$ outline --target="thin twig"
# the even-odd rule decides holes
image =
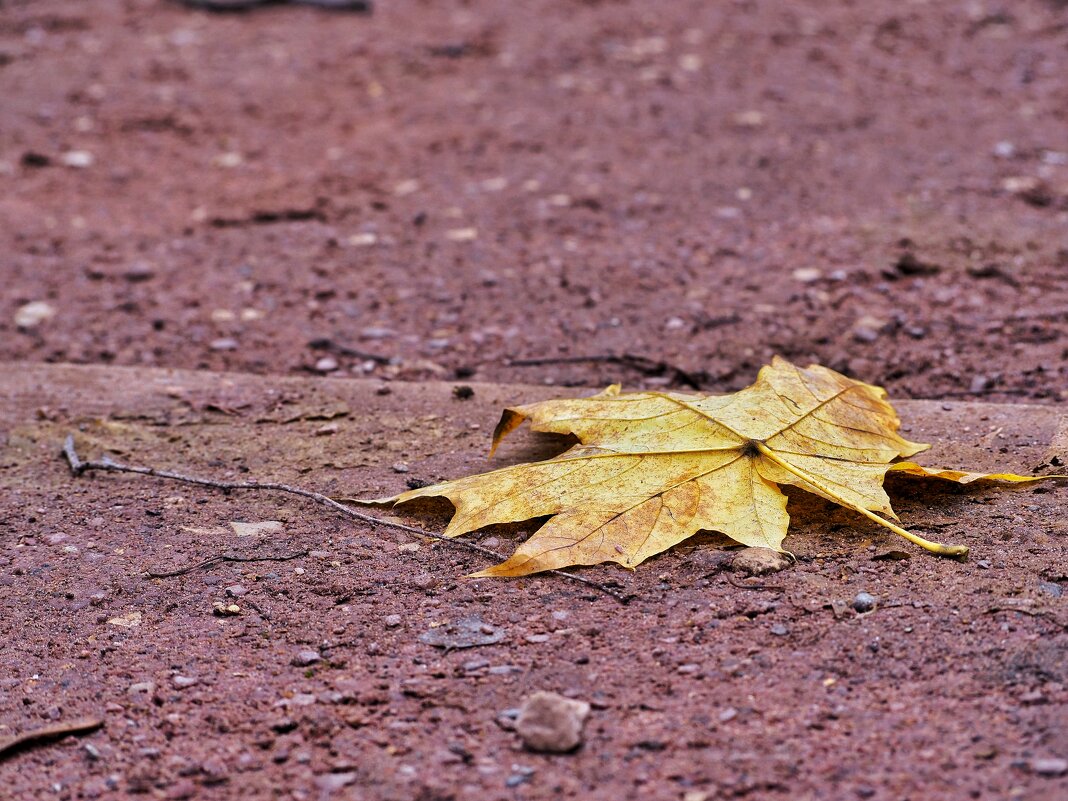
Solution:
[[[731,585],[741,589],[764,591],[786,592],[785,588],[778,585],[772,585],[760,583],[758,584],[747,584],[735,580],[733,576],[728,575],[727,580]]]
[[[16,735],[0,737],[0,759],[24,746],[45,742],[57,738],[75,734],[83,734],[95,731],[104,725],[104,720],[93,717],[82,717],[45,726]]]
[[[463,540],[448,538],[443,535],[400,523],[381,519],[356,510],[318,492],[275,482],[263,482],[247,481],[233,482],[202,478],[154,468],[120,464],[107,457],[97,460],[81,460],[76,451],[73,435],[68,435],[64,443],[63,452],[73,474],[78,477],[88,471],[97,470],[108,472],[133,473],[226,491],[243,490],[283,492],[312,500],[346,516],[374,526],[388,527],[456,546],[499,560],[504,558],[491,549]],[[604,585],[578,575],[554,569],[547,572],[593,588],[625,604],[630,601],[630,596],[618,592]]]
[[[239,562],[243,563],[265,561],[284,562],[307,556],[309,552],[307,549],[287,555],[275,556],[270,555],[262,556],[251,556],[247,557],[230,554],[219,554],[192,565],[171,571],[163,572],[146,572],[145,576],[149,578],[168,578],[187,574],[198,569],[210,567],[223,562]]]
[[[675,382],[699,390],[707,378],[706,374],[693,374],[669,363],[634,354],[605,354],[601,355],[552,357],[520,359],[511,359],[507,361],[507,366],[517,367],[540,366],[554,364],[609,363],[628,367],[649,376],[671,374]]]

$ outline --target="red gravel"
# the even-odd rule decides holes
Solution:
[[[370,17],[279,6],[242,15],[210,15],[161,0],[0,1],[0,360],[201,368],[276,375],[314,370],[376,378],[741,387],[773,353],[828,364],[902,396],[1049,403],[1068,400],[1068,12],[1062,2],[975,3],[529,2],[383,0]],[[1066,759],[1064,602],[1039,586],[1064,587],[1063,529],[1052,493],[926,493],[902,508],[933,525],[968,517],[991,569],[927,560],[870,563],[862,542],[825,535],[856,521],[808,502],[810,561],[775,579],[801,607],[768,592],[741,591],[678,552],[627,578],[646,598],[625,611],[556,582],[453,584],[478,558],[433,549],[428,563],[376,547],[373,533],[268,501],[207,496],[120,478],[72,483],[51,460],[55,434],[92,415],[60,397],[50,408],[14,404],[3,422],[0,635],[0,725],[21,730],[54,717],[111,709],[97,758],[72,741],[0,762],[0,781],[21,799],[127,795],[317,798],[330,790],[323,773],[355,774],[338,797],[409,798],[580,798],[1053,798],[1068,786],[1038,761]],[[250,411],[266,389],[203,388],[183,407],[197,428],[172,409],[146,420],[135,379],[114,380],[97,444],[122,441],[148,457],[206,472],[238,468],[342,488],[398,490],[393,462],[418,462],[435,477],[480,468],[479,446],[498,400],[434,398],[447,411],[386,404],[368,421],[356,410],[338,426],[363,432],[342,453],[334,436],[310,437],[325,421],[302,421],[300,458],[271,452]],[[210,555],[219,543],[181,528],[274,515],[290,509],[295,528],[273,546],[344,552],[343,570],[306,558],[304,580],[251,581],[233,564],[157,587],[135,576],[144,567]],[[491,721],[532,687],[575,692],[596,705],[580,755],[541,758],[513,750],[514,736]],[[505,644],[442,656],[414,638],[430,622],[470,610],[513,632]],[[255,587],[273,620],[211,618],[210,607],[234,581]],[[861,618],[821,608],[865,589],[905,604]],[[359,636],[358,646],[303,669],[289,665],[297,651]],[[984,611],[1008,598],[1047,604],[1055,617]],[[152,635],[124,634],[105,620],[144,608]],[[1025,471],[1041,460],[1021,432],[1003,457]],[[509,360],[628,355],[648,362],[576,361],[510,367]],[[276,708],[279,698],[336,692],[347,702]],[[16,314],[37,301],[53,315],[18,329]],[[556,627],[575,630],[546,646],[522,639]],[[173,674],[199,677],[194,688],[174,689]],[[509,663],[523,672],[489,676],[490,667]],[[178,494],[198,512],[166,506]],[[127,687],[153,680],[143,697]]]

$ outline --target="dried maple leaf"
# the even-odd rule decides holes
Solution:
[[[856,381],[818,365],[802,369],[778,357],[761,370],[754,385],[730,395],[716,396],[655,392],[620,394],[618,385],[590,398],[552,400],[506,409],[494,433],[493,448],[528,417],[534,430],[574,435],[580,442],[558,457],[420,488],[378,502],[401,503],[419,498],[444,497],[453,503],[456,512],[444,534],[454,537],[490,525],[553,516],[506,561],[474,576],[516,576],[556,568],[613,561],[631,567],[703,530],[718,531],[742,544],[780,550],[790,522],[781,485],[793,485],[856,511],[937,555],[966,556],[968,548],[929,542],[885,518],[897,519],[882,485],[888,470],[967,483],[982,478],[1024,483],[1047,478],[941,470],[895,460],[917,454],[930,446],[907,441],[896,433],[901,423],[882,388]]]

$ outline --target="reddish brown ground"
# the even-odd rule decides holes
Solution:
[[[158,0],[1,0],[0,14],[0,359],[300,373],[331,356],[344,376],[596,385],[696,383],[714,391],[741,387],[772,353],[821,362],[913,397],[1060,403],[1068,398],[1068,16],[1063,1],[868,3],[417,2],[383,0],[371,17],[282,8],[217,17]],[[991,569],[935,561],[871,562],[860,538],[830,540],[816,524],[794,544],[812,560],[774,580],[786,596],[736,589],[674,554],[626,579],[645,599],[624,610],[556,581],[452,586],[478,559],[435,549],[430,564],[376,547],[373,533],[274,501],[215,497],[119,478],[72,484],[52,459],[55,435],[90,413],[59,398],[34,421],[30,405],[13,404],[4,423],[3,491],[0,724],[15,729],[112,705],[93,760],[77,741],[22,754],[0,764],[0,777],[18,798],[132,794],[318,797],[324,772],[357,774],[341,793],[356,798],[548,798],[557,785],[575,798],[749,796],[757,798],[1056,798],[1068,779],[1036,775],[1031,760],[1066,759],[1064,602],[1049,593],[1065,583],[1061,488],[1045,494],[923,494],[902,509],[967,540]],[[398,489],[393,461],[423,459],[434,476],[477,468],[480,443],[462,425],[492,423],[494,402],[447,406],[448,426],[428,441],[403,390],[370,421],[357,406],[342,422],[365,432],[343,464],[338,439],[289,459],[256,436],[227,450],[235,417],[188,404],[212,424],[194,451],[158,432],[145,456],[209,473],[239,466],[320,486]],[[180,528],[274,515],[292,509],[292,545],[330,550],[343,569],[307,559],[301,581],[288,563],[261,591],[272,620],[216,621],[210,604],[247,571],[221,568],[157,587],[135,577],[138,569],[212,553],[218,544]],[[535,685],[601,699],[580,755],[548,758],[522,753],[492,719]],[[414,638],[431,620],[470,609],[511,629],[509,644],[442,657]],[[113,379],[108,425],[95,444],[136,434],[113,416],[169,431],[173,418],[146,421],[131,379]],[[288,663],[294,649],[326,640],[360,640],[306,677]],[[509,359],[635,354],[678,369],[586,362],[509,367]],[[860,619],[821,608],[863,589],[900,604]],[[349,703],[276,708],[283,695],[343,692],[342,677],[359,685]],[[143,607],[153,636],[118,636],[106,619]],[[1056,617],[985,612],[1008,597],[1029,599]],[[17,330],[17,309],[44,300],[55,316]],[[462,665],[483,659],[523,671],[491,677]],[[828,526],[853,526],[852,518],[797,501]],[[575,631],[538,645],[523,638],[555,626]],[[1034,467],[1023,431],[1010,467]],[[201,679],[192,689],[173,690],[171,671]],[[513,763],[537,772],[512,789]],[[145,699],[126,691],[142,680],[157,683]],[[299,724],[283,735],[270,727],[284,716]],[[401,629],[383,629],[385,614],[402,614]],[[420,590],[427,570],[443,584]]]

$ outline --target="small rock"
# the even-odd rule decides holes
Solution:
[[[1017,150],[1011,141],[1000,141],[993,147],[993,153],[997,158],[1009,159],[1015,156]]]
[[[82,150],[73,150],[62,154],[61,161],[65,166],[75,168],[87,168],[93,165],[94,161],[94,156],[90,152]]]
[[[478,239],[478,230],[472,227],[446,230],[445,234],[445,238],[450,241],[457,242],[469,242]]]
[[[866,592],[860,592],[855,597],[852,604],[853,609],[859,613],[868,613],[875,609],[877,602],[876,598],[872,595]]]
[[[870,343],[875,342],[879,337],[879,330],[866,325],[857,324],[852,330],[853,339],[859,342]]]
[[[1068,760],[1060,758],[1035,758],[1030,761],[1029,766],[1030,770],[1037,775],[1053,777],[1061,776],[1068,773]]]
[[[56,315],[56,310],[52,305],[43,301],[35,301],[24,304],[17,310],[14,319],[15,325],[21,329],[31,329]]]
[[[400,626],[403,618],[397,614],[392,614],[384,617],[383,620],[384,625],[388,628],[395,628]]]
[[[789,629],[786,625],[779,623],[775,623],[770,628],[770,634],[777,636],[784,636],[789,633]]]
[[[319,359],[316,363],[314,368],[317,372],[324,373],[332,372],[338,369],[339,365],[336,359],[330,356],[326,356]]]
[[[766,122],[766,116],[762,111],[751,109],[733,114],[731,118],[732,123],[737,127],[741,128],[756,129],[763,127]]]
[[[278,521],[260,521],[256,522],[230,521],[229,524],[231,528],[238,537],[245,537],[279,533],[284,530],[284,526],[282,522]]]
[[[407,473],[411,470],[408,465],[402,462],[399,462],[392,465],[392,470],[397,473],[402,474]]]
[[[372,232],[361,232],[348,237],[347,241],[349,245],[359,247],[364,247],[373,245],[379,240],[376,234]]]
[[[1038,583],[1038,589],[1042,592],[1056,598],[1062,597],[1063,591],[1059,584],[1052,582],[1047,582],[1043,581]]]
[[[979,374],[972,377],[968,391],[972,394],[978,394],[984,392],[990,386],[991,382],[987,376]]]
[[[136,695],[140,694],[149,695],[153,693],[155,689],[155,684],[151,681],[136,682],[128,686],[127,692],[132,695]]]
[[[516,718],[515,727],[525,746],[534,751],[557,753],[566,753],[576,748],[582,743],[582,728],[590,710],[589,704],[564,697],[555,693],[541,691],[532,694],[525,699]]]
[[[438,586],[440,582],[438,578],[431,574],[427,573],[416,577],[412,582],[414,587],[421,590],[426,591],[430,590]]]
[[[807,284],[819,281],[822,277],[822,271],[817,268],[800,268],[792,271],[792,277],[798,282]]]
[[[291,664],[295,666],[303,667],[311,665],[321,661],[321,656],[317,651],[311,650],[301,650],[291,659]]]
[[[165,797],[169,801],[183,801],[194,797],[197,793],[197,787],[191,779],[186,778],[182,778],[169,787],[166,792]]]
[[[194,677],[189,677],[181,675],[174,675],[171,680],[173,686],[178,689],[184,689],[196,685],[199,680]]]
[[[223,602],[218,601],[213,603],[213,614],[219,617],[227,617],[239,615],[242,609],[236,604],[226,604]]]
[[[790,559],[785,555],[769,548],[749,547],[737,553],[731,563],[732,570],[751,576],[758,576],[781,571],[790,565]]]
[[[141,261],[132,263],[124,272],[123,276],[126,281],[133,283],[147,281],[152,279],[155,275],[155,271],[151,264]]]
[[[357,777],[355,772],[343,772],[339,773],[333,773],[316,776],[314,781],[317,788],[325,795],[335,792],[355,782]]]
[[[224,591],[226,595],[233,598],[244,596],[248,591],[245,587],[239,584],[237,584],[226,587]]]
[[[136,611],[120,616],[108,619],[106,623],[123,628],[134,628],[140,625],[142,620],[142,612]]]
[[[484,622],[479,615],[473,615],[435,626],[420,634],[418,638],[422,643],[445,649],[462,649],[495,644],[505,639],[505,631]]]
[[[212,341],[209,347],[214,351],[229,351],[236,350],[239,345],[235,339],[231,338],[220,338]]]

